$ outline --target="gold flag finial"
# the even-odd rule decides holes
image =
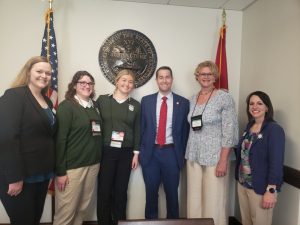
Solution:
[[[48,0],[49,4],[49,9],[52,9],[52,4],[53,0]]]
[[[223,27],[226,23],[226,13],[224,8],[223,7],[222,17],[222,21]]]

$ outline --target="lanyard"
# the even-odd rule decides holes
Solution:
[[[211,92],[208,99],[205,104],[204,108],[201,114],[200,114],[201,116],[204,112],[208,103],[215,88],[211,91]],[[196,106],[200,96],[200,91],[197,97],[197,99],[194,106],[191,117],[193,117]]]
[[[81,106],[82,106],[85,112],[85,113],[90,121],[92,120],[88,112],[87,111],[86,107],[83,106],[80,98],[78,98],[80,105]],[[98,108],[94,106],[94,103],[93,103],[91,108],[95,109],[96,112],[98,116],[99,122],[100,120],[100,114]]]

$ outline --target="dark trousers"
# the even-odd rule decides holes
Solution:
[[[24,183],[22,192],[16,196],[11,196],[7,194],[8,188],[8,184],[1,184],[0,189],[0,198],[7,213],[10,219],[10,223],[13,225],[39,225],[41,217],[43,212],[45,200],[48,188],[49,180],[45,181],[36,183]]]
[[[155,147],[152,158],[147,165],[142,167],[143,175],[144,180],[146,189],[146,198],[145,219],[158,219],[158,193],[161,182],[163,185],[166,196],[167,210],[167,219],[175,219],[179,218],[178,191],[179,182],[180,174],[180,170],[176,158],[175,152],[173,147],[163,148]]]
[[[131,170],[131,166],[133,155],[133,148],[122,148],[104,147],[102,158],[102,162],[100,163],[100,167],[98,183],[97,210],[98,224],[103,225],[117,224],[118,220],[126,220],[127,193],[128,186]]]

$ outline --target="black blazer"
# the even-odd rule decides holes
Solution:
[[[0,182],[13,183],[22,180],[28,176],[47,173],[54,171],[54,142],[53,138],[55,129],[54,126],[52,127],[46,114],[35,98],[32,94],[28,86],[8,89],[0,99]],[[53,110],[51,101],[45,96],[44,97],[50,109]]]

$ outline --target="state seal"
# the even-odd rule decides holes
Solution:
[[[116,75],[120,70],[125,69],[130,69],[134,72],[135,76],[135,86],[139,87],[146,83],[153,75],[156,69],[157,63],[157,58],[156,51],[152,43],[149,38],[140,32],[135,30],[128,29],[124,29],[115,32],[110,36],[106,39],[100,48],[98,57],[99,61],[100,67],[105,76],[110,83],[115,84],[115,79]]]

